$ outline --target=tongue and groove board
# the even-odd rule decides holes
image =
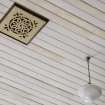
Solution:
[[[4,18],[3,17],[15,2],[47,18],[49,21],[37,35],[32,40],[28,45],[26,45],[5,35],[2,33],[0,33],[0,105],[86,105],[80,99],[78,95],[78,90],[80,87],[88,82],[87,66],[86,59],[87,55],[95,56],[91,59],[90,66],[92,83],[98,85],[102,87],[103,93],[99,100],[98,100],[91,105],[105,105],[105,5],[104,0],[44,0],[0,0],[0,19]]]

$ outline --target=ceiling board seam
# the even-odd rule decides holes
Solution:
[[[83,2],[96,9],[99,10],[99,11],[104,13],[105,15],[105,12],[98,8],[87,2],[83,0],[80,0]]]
[[[43,8],[43,7],[42,6],[42,8]]]
[[[44,105],[40,103],[35,101],[35,100],[30,99],[22,95],[18,94],[15,92],[11,91],[7,89],[5,89],[2,87],[0,87],[2,89],[15,94],[30,101],[32,101],[40,105]],[[9,85],[7,83],[0,81],[0,83],[13,87],[11,88],[15,88],[17,90],[24,92],[26,94],[31,94],[27,92],[20,89],[14,87],[9,84]],[[13,81],[9,79],[9,80],[13,82],[15,81]],[[6,79],[6,78],[5,77],[5,79]],[[17,84],[18,84],[19,83],[17,83]],[[28,105],[29,105],[29,104],[28,103]],[[15,82],[15,83],[16,83],[16,82]]]
[[[37,86],[45,89],[48,91],[53,93],[55,91],[52,91],[46,88],[39,86]],[[66,97],[55,92],[57,94],[66,98],[68,97]],[[18,78],[20,78],[18,76],[14,75],[15,76]],[[7,74],[12,75],[14,74],[9,74],[9,73]],[[68,98],[72,100],[74,99]],[[21,77],[20,79],[22,79]],[[24,81],[26,81],[25,79]],[[37,85],[36,83],[35,85]],[[1,65],[1,64],[0,63],[0,65]],[[28,81],[27,80],[27,82],[28,82]]]
[[[28,68],[24,66],[14,62],[10,60],[5,59],[4,57],[0,57],[0,58],[5,60],[11,63],[23,68],[27,70],[30,70],[32,72],[42,76],[43,77],[48,79],[52,81],[54,81],[65,86],[69,88],[71,88],[71,87],[66,84],[62,83],[61,82],[54,79],[43,74],[37,73],[39,72],[33,71],[33,70]],[[72,87],[73,88],[72,89],[76,90],[76,89]]]
[[[4,59],[4,58],[3,57],[3,59]]]
[[[48,96],[46,97],[50,97],[56,100],[66,104],[68,105],[71,104],[62,100],[60,100],[52,96],[50,96],[37,90],[35,89],[30,88],[30,89],[34,91],[40,92],[38,93]],[[22,84],[15,82],[16,83],[20,85],[22,85]],[[25,88],[29,88],[29,87],[27,87]],[[5,76],[4,78],[6,79]],[[11,81],[10,78],[9,80]],[[24,84],[23,86],[25,87]],[[14,82],[13,80],[12,82]],[[7,77],[7,79],[8,79],[8,78]]]
[[[16,72],[21,73],[23,75],[28,76],[28,77],[38,81],[44,84],[54,88],[61,91],[65,93],[73,96],[75,94],[70,93],[69,91],[63,90],[60,88],[53,85],[47,83],[36,78],[23,72],[19,71],[16,69],[8,66],[1,63],[0,64],[1,65]]]
[[[96,33],[93,33],[96,32],[96,31],[93,32],[93,31],[92,32],[88,30],[83,28],[83,27],[78,26],[77,24],[72,23],[66,19],[65,18],[63,18],[52,12],[51,11],[45,8],[46,8],[39,5],[39,4],[35,4],[35,2],[30,1],[30,0],[28,1],[26,0],[27,2],[30,2],[30,3],[46,10],[48,12],[52,13],[54,15],[66,21],[66,22],[68,22],[76,26],[79,28],[83,29],[84,30],[90,33],[93,35],[97,36],[97,37],[103,38],[102,33],[97,35]],[[99,36],[100,34],[101,36]],[[97,31],[98,32],[98,31]],[[105,38],[104,39],[105,39]]]
[[[12,103],[5,99],[1,98],[0,99],[0,100],[4,101],[10,104],[14,105],[16,104]]]
[[[93,50],[96,51],[96,54],[92,54],[96,56],[93,57],[97,59],[100,61],[104,62],[105,63],[104,61],[98,58],[97,57],[98,54],[103,54],[101,55],[105,56],[105,54],[101,52],[100,52],[97,50],[91,47],[84,44],[79,41],[67,36],[68,35],[66,35],[55,30],[49,27],[47,27],[48,29],[53,31],[65,37],[66,38],[68,38],[74,41],[75,41],[75,42],[87,47],[88,48]],[[79,36],[79,37],[83,38],[80,36]],[[43,30],[42,33],[44,32]],[[88,40],[87,38],[86,40]],[[92,41],[91,43],[93,43]],[[100,47],[102,47],[101,45]],[[78,35],[79,35],[79,34],[78,33]],[[85,39],[85,38],[84,37],[84,39]],[[96,43],[95,42],[95,44],[96,44]],[[99,45],[98,44],[98,46],[99,46]],[[89,54],[88,53],[88,55],[89,55]]]
[[[6,82],[0,80],[0,83],[2,83],[9,86],[10,87],[14,88],[19,91],[23,92],[24,94],[28,94],[30,98],[30,94],[32,97],[35,97],[39,99],[40,99],[40,98],[24,90],[16,87],[17,86],[12,86],[12,85]],[[29,99],[34,102],[39,103],[40,105],[44,105],[43,104],[36,101],[33,99],[29,98],[27,99]],[[17,84],[14,82],[12,83],[14,83],[18,86],[20,85],[18,84]],[[53,104],[48,103],[51,105],[57,105],[52,103]],[[26,99],[28,98],[27,97],[25,97]],[[44,102],[49,102],[47,101],[46,101]],[[3,79],[2,78],[2,80],[3,80]],[[10,81],[10,80],[9,79],[9,81]],[[12,82],[12,81],[11,80],[11,82]],[[21,84],[21,86],[22,86],[22,85]]]
[[[47,37],[48,37],[56,40],[60,42],[60,43],[64,43],[63,44],[68,46],[76,50],[82,52],[80,53],[87,54],[84,56],[88,55],[87,56],[89,55],[95,57],[97,55],[92,54],[94,55],[91,55],[85,52],[80,50],[81,49],[77,49],[77,48],[72,46],[72,45],[67,44],[64,42],[60,40],[55,38],[56,37],[50,36],[46,33],[42,32],[46,38]],[[96,65],[96,64],[91,62],[92,65],[102,69],[105,70],[102,66]],[[72,53],[70,54],[74,56],[75,56],[83,60],[83,61],[87,61],[86,60],[81,58],[78,56]],[[100,61],[101,60],[96,58],[96,60]],[[65,49],[62,50],[67,51]],[[42,39],[44,39],[43,36]],[[83,66],[83,67],[87,68],[84,66]],[[39,37],[38,39],[40,39]],[[103,63],[105,63],[104,61]],[[37,39],[37,38],[36,37],[36,39]],[[68,50],[68,52],[69,52],[69,51]],[[94,71],[94,70],[93,69],[93,71]]]
[[[74,23],[67,19],[65,19],[65,18],[58,15],[50,10],[48,10],[45,6],[44,8],[41,4],[40,6],[36,1],[36,3],[30,0],[27,2],[33,3],[35,5],[39,6],[39,7],[44,9],[49,12],[57,16],[58,17],[59,17],[68,22],[73,24],[74,25],[75,25],[80,28],[84,30],[90,32],[88,33],[93,33],[91,34],[99,37],[100,36],[95,33],[94,32],[96,31],[92,32],[94,31],[90,31],[87,29]],[[102,37],[101,35],[100,37]],[[28,0],[26,0],[26,1],[27,1]],[[46,0],[44,0],[44,1],[45,1]],[[102,30],[101,29],[101,31],[102,31]],[[104,30],[103,31],[104,33]]]
[[[104,29],[96,25],[91,22],[90,22],[87,20],[86,20],[79,16],[70,12],[65,9],[61,7],[56,4],[55,4],[49,0],[46,0],[47,2],[62,10],[78,18],[83,21],[84,21],[89,24],[101,30],[105,31]],[[105,21],[102,20],[96,17],[89,14],[89,15],[98,20],[102,22],[105,22]],[[78,7],[78,9],[79,9],[79,8]],[[88,13],[87,12],[87,14],[88,14]]]
[[[65,77],[59,75],[54,73],[54,72],[50,72],[51,73],[59,77],[60,77],[70,82],[74,82],[76,84],[80,85],[81,87],[82,85],[80,85],[80,84],[72,80],[69,79],[66,79]],[[10,55],[9,52],[8,55],[15,57],[16,59],[18,59],[24,62],[28,63],[32,65],[39,68],[42,69],[42,68],[40,68],[39,66],[34,65],[32,63],[27,62],[23,60],[12,55]],[[3,51],[0,51],[0,52],[4,52],[5,54],[6,52]],[[44,71],[45,69],[43,69]],[[56,69],[58,69],[56,68]],[[5,59],[5,58],[4,58]],[[48,71],[49,72],[49,71]]]
[[[96,18],[97,19],[101,20],[101,18],[100,17],[96,17],[96,15],[91,14],[93,13],[88,13],[91,12],[87,10],[87,11],[82,8],[81,9],[79,5],[79,7],[75,6],[75,4],[68,0],[62,0],[68,4],[72,5],[77,8],[81,10],[82,11],[83,11],[88,14]],[[83,4],[87,6],[88,5],[88,7],[92,9],[92,10],[95,9],[93,10],[97,10],[87,4],[85,3]],[[80,5],[82,2],[82,4],[84,3],[79,0],[79,1]],[[98,12],[105,14],[103,12],[99,11]],[[102,20],[104,22],[105,22],[103,18]],[[77,0],[77,1],[78,1],[78,0]]]
[[[53,46],[66,52],[67,53],[72,55],[84,61],[86,61],[73,54],[69,52],[64,50],[65,49],[59,48],[59,47],[52,44],[42,39],[38,38],[38,40],[40,40],[48,44]],[[78,63],[71,60],[70,59],[65,57],[66,60],[78,65],[86,69],[88,69],[84,66],[79,64]],[[105,70],[103,68],[97,65],[97,67],[103,70]],[[102,73],[101,77],[103,75]],[[91,62],[91,64],[92,64],[92,63]],[[95,64],[95,66],[96,66],[96,65]]]
[[[43,63],[49,66],[50,68],[50,66],[56,69],[58,68],[55,67],[50,65],[39,60],[38,61]],[[22,54],[24,53],[20,52],[18,52]],[[29,56],[25,54],[25,55],[29,57],[31,56]],[[34,59],[33,58],[33,57],[30,58]],[[4,44],[3,46],[5,46]],[[13,50],[15,50],[14,48]],[[67,72],[67,74],[68,74],[68,73]]]

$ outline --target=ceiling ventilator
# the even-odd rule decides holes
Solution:
[[[38,31],[39,33],[41,29],[47,24],[49,20],[45,17],[35,12],[34,12],[31,10],[17,3],[14,3],[13,5],[5,15],[0,21],[0,32],[9,36],[14,39],[19,41],[25,44],[29,44],[32,39],[38,34]]]
[[[14,3],[14,4],[3,18],[1,19],[0,24],[0,32],[9,36],[12,38],[13,38],[25,44],[28,44],[41,29],[47,24],[49,20],[43,16],[41,16],[41,15],[30,10],[25,7],[20,5],[21,4]],[[88,56],[87,55],[86,61],[87,59],[88,67],[88,74],[89,80],[88,84],[85,85],[79,89],[79,95],[84,102],[91,103],[96,100],[101,96],[102,92],[101,88],[95,85],[91,84],[90,71],[89,67],[90,59],[92,57]]]
[[[92,103],[99,98],[102,94],[102,90],[99,86],[95,85],[94,85],[91,83],[90,70],[89,66],[90,62],[90,58],[92,57],[88,56],[86,58],[88,66],[88,74],[89,80],[88,84],[86,84],[79,89],[79,95],[82,100],[87,103]]]

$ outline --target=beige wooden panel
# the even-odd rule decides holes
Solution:
[[[102,11],[100,7],[105,8],[101,1],[95,2],[98,0],[93,0],[91,5],[85,2],[90,2],[90,0],[85,1],[81,0],[78,0],[78,3],[74,0],[69,1],[69,0],[37,0],[0,0],[0,16],[2,17],[7,11],[15,1],[44,16],[51,20],[49,22],[43,29],[32,41],[29,45],[25,45],[3,34],[0,34],[0,100],[0,104],[9,105],[68,105],[85,105],[80,99],[77,92],[78,88],[79,88],[88,81],[87,70],[87,66],[85,58],[88,54],[94,56],[91,61],[91,71],[92,83],[99,85],[103,90],[103,95],[95,103],[90,105],[104,105],[105,103],[105,44],[105,31],[103,30],[105,25],[103,21],[104,21],[104,9]],[[99,3],[99,7],[95,6]],[[90,9],[86,9],[85,6],[88,8]],[[75,12],[78,11],[78,13]]]
[[[72,5],[83,11],[88,14],[90,14],[90,15],[102,20],[105,21],[105,17],[104,19],[105,14],[97,9],[96,9],[93,7],[84,2],[81,1],[83,0],[65,0],[66,3],[70,3],[70,5]]]
[[[94,7],[96,8],[94,9],[99,9],[101,11],[105,13],[105,3],[99,1],[102,1],[100,0],[91,0],[93,1],[89,0],[81,0],[83,1]]]

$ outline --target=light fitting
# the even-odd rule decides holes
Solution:
[[[79,95],[84,102],[88,103],[92,103],[99,98],[102,94],[102,89],[98,86],[91,84],[90,71],[89,66],[89,62],[91,57],[88,56],[86,59],[88,64],[88,74],[89,80],[88,84],[86,84],[79,89]]]

